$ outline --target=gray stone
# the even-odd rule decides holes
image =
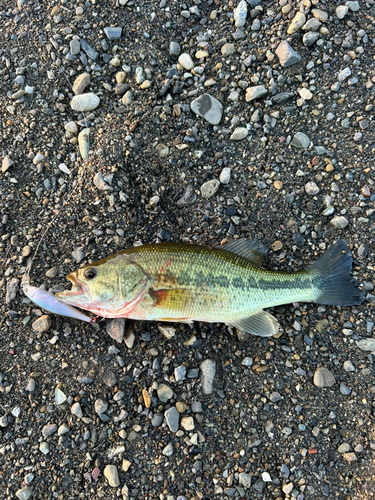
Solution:
[[[342,229],[346,227],[349,223],[347,219],[343,216],[336,216],[330,221],[331,225],[335,227],[337,229]]]
[[[180,55],[178,59],[179,64],[185,69],[189,71],[194,68],[195,64],[193,60],[189,54],[188,53],[184,53]]]
[[[184,193],[181,197],[176,203],[177,207],[182,208],[184,208],[192,205],[196,202],[197,198],[197,194],[195,193],[194,188],[192,185],[188,185]]]
[[[82,113],[95,110],[100,104],[100,100],[98,96],[94,93],[88,93],[86,94],[82,94],[74,96],[70,104],[72,109]]]
[[[301,60],[301,56],[296,52],[286,40],[283,40],[278,46],[275,52],[280,61],[281,66],[285,68],[297,63]]]
[[[94,61],[98,58],[99,54],[83,39],[80,39],[80,44],[82,49],[87,55],[90,58]]]
[[[351,11],[355,12],[359,10],[360,9],[360,5],[358,1],[348,1],[345,4]]]
[[[90,75],[87,73],[81,73],[75,80],[73,84],[73,91],[75,95],[79,95],[83,94],[84,90],[89,86],[90,82]]]
[[[344,395],[350,395],[352,391],[346,384],[342,383],[340,385],[340,392]]]
[[[201,413],[202,411],[202,403],[198,401],[194,401],[192,404],[191,409],[194,413]]]
[[[5,173],[14,163],[14,161],[7,156],[5,156],[2,161],[2,172]]]
[[[174,57],[180,56],[179,55],[181,51],[181,48],[179,43],[172,41],[171,40],[169,47],[169,54]]]
[[[162,423],[163,419],[163,415],[160,413],[155,413],[151,421],[151,422],[154,427],[159,427]]]
[[[0,427],[6,428],[8,425],[8,419],[7,415],[3,415],[0,419]]]
[[[79,248],[75,248],[71,254],[77,264],[78,263],[80,262],[84,259],[85,255],[85,254],[82,249]]]
[[[106,330],[109,336],[115,340],[119,343],[123,341],[125,330],[125,318],[117,318],[110,321],[106,324]]]
[[[177,432],[179,425],[179,413],[176,407],[172,407],[165,411],[164,416],[166,420],[166,422],[169,428],[173,433]]]
[[[63,423],[63,424],[59,426],[58,431],[58,436],[62,436],[66,434],[70,431],[70,427],[65,423]]]
[[[289,35],[294,33],[298,31],[306,22],[306,16],[302,12],[298,11],[294,17],[287,30],[287,32]]]
[[[47,424],[43,427],[42,432],[43,436],[46,438],[53,434],[57,431],[57,425],[55,424]]]
[[[122,104],[126,105],[126,106],[130,105],[133,101],[133,95],[131,90],[128,90],[124,95],[121,100]]]
[[[75,39],[72,39],[70,42],[70,53],[73,55],[78,55],[80,52],[81,46],[79,40]]]
[[[47,442],[41,442],[39,446],[40,451],[45,455],[47,455],[50,451],[49,446]]]
[[[351,74],[351,69],[348,67],[346,67],[338,73],[338,81],[341,83],[348,78]]]
[[[320,26],[321,26],[321,22],[316,18],[311,18],[305,23],[302,29],[305,31],[309,32],[310,31],[317,31]]]
[[[228,184],[229,184],[231,176],[231,168],[229,167],[224,167],[220,174],[220,177],[219,177],[221,184],[227,185]]]
[[[201,376],[200,376],[202,388],[202,392],[205,394],[211,394],[213,391],[213,384],[216,372],[216,362],[210,359],[206,359],[200,364]]]
[[[90,140],[91,128],[85,128],[83,129],[82,129],[78,136],[78,141],[80,153],[83,160],[87,160],[89,156],[90,144]]]
[[[343,365],[344,370],[348,372],[355,372],[355,368],[353,364],[350,360],[348,360],[344,362]]]
[[[105,181],[101,173],[99,171],[94,177],[94,185],[100,190],[104,190],[102,191],[108,190],[112,190],[112,189]]]
[[[173,444],[174,443],[170,442],[163,448],[162,453],[165,456],[172,456],[173,454]]]
[[[73,404],[71,408],[71,413],[74,415],[78,418],[82,418],[83,415],[81,407],[79,402],[77,402]]]
[[[16,493],[17,498],[20,500],[28,500],[32,495],[32,490],[28,487],[23,487],[23,488],[18,490]]]
[[[351,451],[351,447],[349,443],[342,443],[338,448],[338,452],[341,454],[347,453],[347,452]]]
[[[186,375],[186,371],[187,371],[185,366],[182,365],[176,368],[175,367],[174,373],[175,379],[176,381],[180,381],[184,380]]]
[[[107,465],[104,469],[103,473],[105,478],[107,479],[109,486],[114,487],[118,487],[120,484],[117,467],[114,465]]]
[[[211,124],[216,125],[220,123],[222,116],[223,111],[223,107],[221,103],[217,99],[213,97],[208,94],[203,94],[198,98],[192,101],[191,106],[192,111],[199,116],[203,118]]]
[[[245,25],[247,16],[247,4],[245,0],[241,0],[238,5],[234,10],[233,13],[236,28],[237,27],[241,27]]]
[[[328,17],[328,13],[320,9],[313,9],[312,12],[313,16],[318,19],[323,23],[327,21]]]
[[[201,192],[202,198],[206,199],[210,199],[217,191],[220,185],[220,181],[216,179],[212,179],[212,180],[205,182],[201,187]]]
[[[231,140],[238,141],[243,139],[247,137],[249,132],[247,128],[245,127],[237,127],[233,132],[230,137]]]
[[[78,131],[78,127],[76,123],[77,122],[72,121],[68,121],[70,122],[65,123],[64,127],[66,131],[72,134],[76,134]]]
[[[117,378],[114,372],[110,370],[106,370],[103,375],[102,380],[106,386],[110,388],[114,386],[117,382]]]
[[[313,196],[314,195],[318,194],[320,190],[318,186],[317,186],[315,182],[312,181],[305,184],[305,189],[306,193]]]
[[[56,386],[55,391],[55,404],[58,405],[59,405],[65,402],[67,399],[66,395],[58,388]]]
[[[246,100],[247,102],[251,102],[257,99],[258,99],[267,93],[267,89],[262,85],[257,85],[259,86],[248,87],[246,90]]]
[[[342,19],[345,17],[348,12],[349,9],[348,6],[344,5],[341,5],[337,7],[335,11],[337,18],[341,20]]]
[[[312,31],[305,33],[302,40],[304,45],[307,47],[309,47],[311,46],[319,39],[320,35],[318,32],[310,32]]]
[[[245,473],[246,472],[241,472],[238,477],[239,479],[239,483],[246,489],[250,488],[251,484],[251,474]]]
[[[375,338],[367,338],[356,341],[356,345],[361,349],[367,351],[369,351],[375,353]]]
[[[108,408],[108,402],[100,398],[96,399],[96,400],[94,404],[94,409],[97,414],[100,415],[105,412]]]
[[[297,148],[302,149],[308,149],[308,148],[310,144],[310,140],[307,135],[301,132],[297,132],[294,136],[291,142],[291,145]]]
[[[173,390],[167,385],[163,383],[160,383],[158,386],[157,390],[157,394],[160,401],[164,403],[171,399],[173,395]]]
[[[335,383],[336,381],[334,376],[331,371],[324,367],[318,367],[314,374],[314,385],[321,388],[326,387],[332,387]]]
[[[118,38],[121,38],[122,32],[122,28],[120,27],[105,27],[104,29],[104,33],[105,33],[109,41],[120,39]]]
[[[235,53],[236,49],[234,44],[230,43],[225,43],[221,48],[221,52],[224,57],[229,56]]]
[[[12,278],[11,280],[7,282],[6,293],[6,304],[8,304],[15,299],[16,296],[18,291],[20,280],[17,278]]]

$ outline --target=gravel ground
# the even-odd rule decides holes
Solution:
[[[375,167],[374,101],[375,91],[375,1],[325,1],[197,0],[184,3],[172,0],[59,2],[3,0],[0,7],[1,212],[0,265],[1,300],[0,381],[0,499],[242,499],[374,499],[375,401],[374,357]],[[337,239],[344,238],[353,252],[353,277],[366,292],[366,303],[350,308],[295,304],[273,309],[284,330],[274,339],[247,337],[221,324],[168,325],[117,320],[92,325],[43,313],[25,297],[19,285],[28,261],[41,241],[30,276],[32,284],[56,290],[65,286],[65,274],[81,265],[132,245],[169,240],[213,244],[242,237],[259,239],[270,247],[266,268],[292,271],[305,267]]]

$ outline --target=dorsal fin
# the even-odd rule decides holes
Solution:
[[[260,243],[255,240],[240,239],[221,246],[216,247],[221,248],[236,254],[250,261],[256,265],[261,266],[264,259],[267,253],[267,249],[264,245]]]

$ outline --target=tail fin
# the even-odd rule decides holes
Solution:
[[[319,304],[343,306],[348,306],[361,304],[365,299],[365,293],[352,284],[350,275],[352,266],[352,255],[347,245],[344,240],[339,240],[333,245],[311,266],[306,270],[311,274],[317,293],[317,299],[314,301]]]

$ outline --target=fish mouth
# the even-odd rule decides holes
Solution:
[[[72,284],[72,288],[69,290],[65,290],[56,294],[56,297],[60,300],[64,302],[68,302],[72,301],[77,297],[83,296],[87,294],[86,286],[82,282],[78,280],[74,273],[66,275],[67,280],[69,280]]]

